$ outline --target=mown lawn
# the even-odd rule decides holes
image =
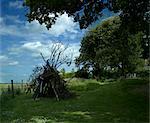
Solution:
[[[34,101],[31,97],[31,95],[24,95],[26,94],[17,95],[14,99],[5,96],[1,98],[1,123],[8,123],[13,122],[22,123],[26,122],[35,123],[96,123],[107,122],[118,123],[122,122],[133,123],[138,123],[149,122],[149,98],[148,91],[143,91],[148,88],[148,82],[143,80],[123,80],[119,82],[116,81],[112,82],[108,82],[102,83],[91,80],[75,80],[68,83],[69,87],[72,91],[76,92],[76,97],[70,99],[58,101],[55,99],[42,98],[39,100]]]

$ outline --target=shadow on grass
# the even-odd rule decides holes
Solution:
[[[98,120],[99,122],[99,118],[97,117],[96,119],[94,118],[96,114],[97,113],[92,113],[85,111],[86,112],[82,111],[68,111],[64,112],[57,112],[53,113],[51,116],[43,116],[37,115],[33,116],[32,115],[30,119],[26,120],[22,118],[20,118],[13,120],[13,122],[22,123],[26,122],[31,123],[97,123]],[[113,113],[111,112],[103,112],[105,113],[100,113],[99,115],[101,118],[101,120],[105,120],[100,122],[113,122],[118,123],[120,122],[116,122],[120,120],[120,118],[115,118],[113,117]],[[130,121],[127,119],[123,120],[126,121]]]
[[[56,101],[56,99],[42,98],[40,100],[34,101],[31,97],[33,96],[29,95],[21,95],[17,96],[13,99],[6,101],[8,102],[3,102],[5,107],[5,110],[3,107],[3,121],[12,122],[22,123],[26,122],[30,123],[88,123],[111,122],[117,123],[122,122],[147,122],[148,120],[148,108],[147,110],[148,105],[144,98],[138,95],[133,95],[129,94],[125,91],[120,88],[123,85],[119,85],[120,83],[101,85],[99,82],[91,83],[90,82],[83,85],[82,84],[78,86],[78,85],[72,86],[74,87],[72,88],[77,90],[79,95],[75,98],[68,99],[66,100]]]

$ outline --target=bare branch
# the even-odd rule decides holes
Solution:
[[[44,57],[42,53],[39,54],[41,55],[44,62],[47,63],[47,62]]]

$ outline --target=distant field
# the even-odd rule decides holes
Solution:
[[[4,90],[8,89],[8,86],[11,87],[11,84],[9,83],[0,83],[0,93]],[[22,84],[20,83],[14,83],[13,86],[14,84],[14,88],[22,88]],[[25,85],[24,83],[23,86]]]
[[[18,123],[23,123],[27,122],[32,123],[99,123],[103,122],[108,123],[120,123],[124,122],[129,123],[149,123],[149,100],[148,85],[149,85],[148,81],[140,80],[127,80],[107,82],[102,83],[94,80],[76,80],[69,81],[68,86],[70,90],[75,92],[77,96],[71,99],[58,101],[54,97],[54,99],[45,98],[41,98],[35,101],[32,99],[32,95],[28,94],[24,94],[18,95],[13,99],[8,97],[2,97],[1,109],[2,113],[0,115],[2,123],[7,123],[11,122]]]
[[[9,84],[10,85],[11,84],[0,83],[0,89],[3,88],[7,88]]]

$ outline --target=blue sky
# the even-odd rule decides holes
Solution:
[[[87,30],[80,30],[79,27],[78,23],[73,23],[73,18],[69,17],[66,13],[59,17],[57,20],[56,24],[52,26],[51,30],[47,30],[45,26],[40,24],[36,21],[29,23],[26,18],[25,15],[27,13],[28,9],[23,7],[22,5],[23,1],[21,0],[1,0],[0,5],[1,8],[0,13],[1,14],[0,19],[0,82],[10,82],[11,78],[12,79],[16,82],[20,82],[22,80],[26,81],[31,73],[32,73],[33,68],[37,65],[41,65],[45,63],[41,60],[40,52],[42,52],[45,57],[49,57],[49,47],[52,46],[53,42],[59,41],[63,42],[64,45],[69,43],[70,48],[66,53],[66,54],[72,52],[76,58],[79,54],[80,42],[86,31]],[[101,20],[113,15],[113,14],[106,10],[105,9],[104,14],[105,15]],[[68,71],[75,67],[73,63],[70,67],[62,66],[63,67]]]

